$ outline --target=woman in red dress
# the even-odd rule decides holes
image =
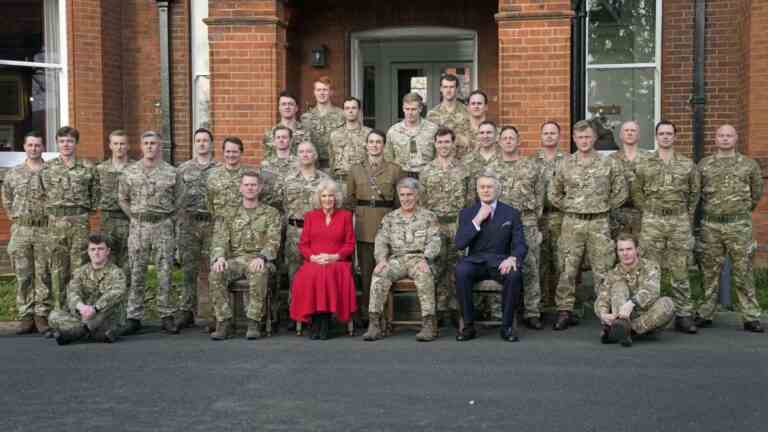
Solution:
[[[312,321],[312,339],[328,339],[329,327],[331,317],[334,313],[338,321],[346,322],[357,309],[356,298],[356,291],[353,278],[351,258],[354,251],[355,239],[351,212],[338,208],[342,202],[342,197],[336,182],[329,179],[320,182],[315,192],[315,204],[318,208],[304,214],[304,225],[298,245],[299,250],[305,261],[296,273],[292,282],[292,301],[290,305],[291,320],[305,322]]]

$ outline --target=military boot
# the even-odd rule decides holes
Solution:
[[[250,340],[254,340],[259,339],[263,337],[261,329],[262,322],[250,319],[249,318],[248,325],[246,335],[246,339]]]
[[[179,328],[175,321],[173,316],[167,316],[162,318],[161,327],[162,330],[169,334],[179,334]]]
[[[680,332],[690,334],[697,334],[698,330],[692,318],[688,316],[677,316],[674,323],[675,329]]]
[[[20,321],[15,334],[19,335],[28,334],[36,332],[35,321],[32,319],[22,319]]]
[[[615,319],[609,328],[608,338],[612,341],[620,343],[623,347],[631,347],[633,343],[631,336],[631,325],[628,320],[624,319]]]
[[[427,342],[435,340],[436,335],[435,327],[435,323],[434,316],[431,315],[423,317],[421,331],[416,334],[416,340],[422,342]]]
[[[231,327],[231,320],[227,319],[222,321],[217,321],[215,330],[210,334],[210,338],[217,341],[224,340],[230,337]]]
[[[142,328],[141,321],[137,319],[132,319],[128,318],[125,325],[123,328],[122,333],[123,336],[135,334],[139,332]]]
[[[176,317],[176,324],[179,329],[193,327],[195,323],[193,311],[180,311]]]
[[[47,318],[44,316],[34,315],[34,322],[38,332],[46,338],[52,338],[52,331],[49,325]]]
[[[381,315],[380,313],[370,312],[369,315],[369,324],[367,332],[363,336],[364,341],[376,341],[382,337],[382,333],[380,325]]]
[[[53,335],[58,345],[62,346],[81,339],[86,336],[88,332],[86,326],[81,326],[75,329],[59,330],[55,331]]]

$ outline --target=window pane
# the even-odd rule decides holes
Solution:
[[[651,63],[655,62],[656,28],[656,0],[591,0],[589,4],[588,19],[588,64],[596,64]]]
[[[22,138],[29,130],[38,130],[46,134],[46,151],[57,151],[54,138],[56,130],[59,126],[59,71],[51,69],[23,68],[13,67],[0,67],[0,125],[6,137],[12,135],[12,142],[9,146],[7,137],[0,140],[7,142],[0,150],[9,151],[22,151]]]
[[[365,126],[372,128],[376,128],[376,112],[375,105],[376,107],[375,88],[376,81],[375,66],[373,65],[364,65],[363,82],[363,112],[364,118],[363,122]]]
[[[618,143],[619,128],[624,121],[631,120],[637,120],[640,125],[640,147],[647,149],[654,149],[655,93],[655,77],[654,68],[638,69],[603,70],[595,69],[588,70],[588,91],[587,118],[599,121],[598,140],[595,147],[599,150],[615,150]]]
[[[201,127],[210,129],[210,81],[208,76],[201,75],[196,77],[194,84],[194,113],[193,111],[195,126],[194,124],[193,130]]]
[[[395,101],[399,120],[403,120],[404,116],[402,109],[402,98],[408,93],[414,92],[420,95],[425,104],[425,108],[422,112],[422,118],[426,113],[426,106],[429,100],[429,96],[428,92],[429,86],[428,77],[426,71],[422,68],[399,68],[397,71],[397,86],[398,96]]]
[[[30,0],[26,1],[10,0],[0,0],[0,10],[2,14],[0,21],[0,60],[25,61],[47,63],[58,63],[58,0]]]

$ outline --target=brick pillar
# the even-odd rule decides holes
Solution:
[[[499,121],[501,125],[515,125],[521,133],[521,146],[526,154],[539,147],[539,127],[546,120],[555,120],[562,126],[561,145],[564,151],[570,149],[571,20],[574,14],[569,0],[499,0],[499,11],[495,16],[499,27]]]
[[[274,124],[277,107],[277,94],[286,86],[286,48],[285,44],[286,30],[282,0],[242,0],[235,2],[209,0],[209,18],[205,20],[209,28],[211,85],[211,107],[213,132],[219,138],[231,135],[239,136],[245,145],[244,159],[246,163],[258,163],[262,158],[262,141],[265,130]]]

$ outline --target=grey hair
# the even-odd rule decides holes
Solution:
[[[164,139],[160,133],[153,130],[148,130],[143,133],[141,137],[142,141],[145,139],[150,138],[156,138],[161,141]]]
[[[297,146],[297,152],[298,150],[298,146],[305,145],[309,145],[313,151],[316,159],[318,159],[319,155],[319,154],[316,147],[312,142],[308,140],[303,140],[305,141],[301,141]]]
[[[487,168],[479,174],[475,180],[476,184],[479,179],[484,178],[490,179],[493,181],[496,193],[495,192],[494,200],[498,199],[502,192],[502,184],[497,174],[492,168]]]
[[[412,190],[418,194],[420,190],[420,186],[419,181],[414,178],[410,177],[404,177],[397,182],[396,189],[398,192],[402,188],[406,188]]]
[[[312,203],[315,208],[321,208],[321,203],[320,198],[323,192],[329,191],[333,193],[335,197],[335,208],[340,208],[343,202],[344,198],[343,193],[339,187],[337,182],[332,179],[325,179],[320,181],[314,192],[312,196]]]

